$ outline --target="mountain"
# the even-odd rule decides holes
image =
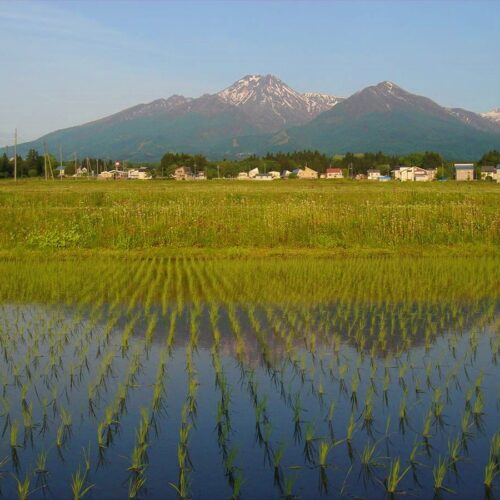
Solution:
[[[279,79],[272,75],[247,75],[217,94],[224,101],[241,109],[250,119],[254,125],[264,132],[273,132],[285,127],[306,123],[322,112],[327,110],[336,105],[343,98],[317,93],[310,93],[302,94],[292,89]]]
[[[198,98],[192,98],[174,95],[167,99],[158,99],[146,104],[140,104],[104,118],[78,126],[56,131],[46,135],[37,140],[19,146],[20,154],[25,154],[31,148],[43,150],[43,143],[47,144],[49,150],[56,152],[61,147],[66,155],[110,157],[138,161],[157,161],[166,151],[203,153],[209,156],[233,156],[241,151],[239,138],[245,138],[244,142],[253,152],[265,139],[260,138],[265,134],[275,132],[284,127],[306,123],[319,114],[340,102],[341,98],[319,93],[300,94],[272,75],[248,75],[227,88],[215,94],[206,94]]]
[[[367,87],[341,102],[331,109],[322,113],[305,125],[290,128],[273,135],[264,149],[289,151],[298,149],[311,148],[330,153],[338,153],[382,150],[387,153],[402,154],[414,151],[435,150],[452,159],[463,158],[475,158],[489,149],[500,146],[500,130],[478,114],[459,109],[446,109],[428,98],[409,93],[392,82],[385,81],[373,86]]]
[[[489,112],[484,113],[480,113],[482,117],[491,121],[495,123],[500,123],[500,107]]]
[[[250,121],[240,109],[227,103],[217,96],[208,94],[196,99],[174,96],[168,99],[160,99],[147,104],[138,105],[115,114],[83,125],[57,131],[46,135],[38,140],[19,146],[20,154],[32,147],[42,150],[43,143],[47,144],[49,151],[57,151],[60,144],[67,158],[75,154],[80,157],[91,156],[139,161],[156,161],[167,151],[202,153],[213,156],[234,146],[233,139],[240,136],[251,136],[261,132]]]
[[[44,142],[54,154],[61,146],[67,159],[75,154],[80,157],[93,156],[133,161],[158,161],[166,151],[177,152],[202,153],[212,158],[235,157],[251,154],[264,154],[269,151],[288,151],[311,148],[327,153],[379,151],[396,154],[427,150],[437,151],[451,159],[474,159],[490,149],[500,149],[500,121],[495,121],[498,111],[481,115],[459,108],[446,108],[425,97],[413,94],[388,81],[364,89],[345,99],[325,94],[297,92],[273,75],[247,75],[220,92],[193,98],[177,95],[132,107],[96,121],[50,133],[37,140],[18,146],[19,153],[25,155],[31,147],[43,152]]]

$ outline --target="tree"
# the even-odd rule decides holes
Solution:
[[[34,177],[42,174],[43,171],[44,161],[43,157],[39,155],[37,151],[33,149],[30,149],[27,155],[25,160],[22,165],[22,169],[20,171],[21,176],[25,176]]]
[[[490,150],[482,156],[482,157],[478,163],[478,165],[483,166],[487,166],[485,165],[492,166],[499,165],[500,163],[500,152],[496,150]]]
[[[5,178],[12,177],[13,175],[13,166],[9,160],[9,159],[6,153],[4,153],[0,159],[0,178]]]

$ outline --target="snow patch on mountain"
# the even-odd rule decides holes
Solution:
[[[500,108],[498,108],[488,112],[482,113],[481,114],[482,117],[494,122],[499,123],[500,123]]]
[[[331,95],[327,94],[311,92],[307,92],[302,94],[306,101],[307,105],[308,112],[313,116],[332,108],[344,99],[344,98]]]

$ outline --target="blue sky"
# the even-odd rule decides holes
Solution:
[[[207,92],[216,92],[246,74],[274,74],[298,91],[318,91],[345,96],[383,80],[391,80],[412,92],[428,96],[443,105],[462,107],[475,111],[486,111],[500,106],[500,1],[350,1],[338,2],[316,1],[181,1],[122,2],[115,0],[94,2],[86,1],[37,2],[0,0],[0,143],[12,143],[12,130],[17,126],[21,141],[34,139],[45,133],[99,118],[133,105],[176,93],[195,97]]]

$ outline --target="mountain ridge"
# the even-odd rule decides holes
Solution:
[[[246,75],[216,94],[205,94],[197,98],[174,95],[134,106],[94,121],[49,133],[39,139],[18,146],[21,153],[32,147],[40,149],[40,144],[47,143],[50,150],[58,150],[61,145],[65,152],[82,156],[103,156],[139,161],[157,161],[166,151],[200,153],[213,157],[237,157],[248,154],[264,154],[268,151],[313,148],[326,152],[364,151],[379,150],[396,153],[430,149],[457,157],[482,153],[481,148],[500,147],[500,121],[460,108],[445,108],[426,97],[412,94],[389,80],[367,87],[346,98],[315,92],[298,92],[276,77],[269,75]]]

